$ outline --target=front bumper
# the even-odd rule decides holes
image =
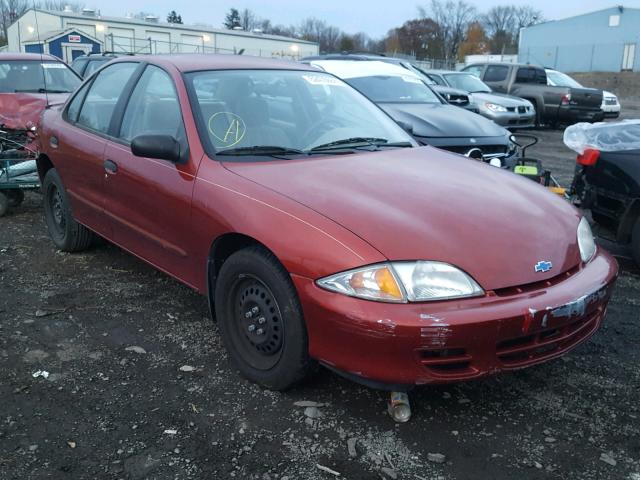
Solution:
[[[535,126],[535,111],[521,114],[516,112],[508,112],[498,113],[485,110],[480,110],[480,114],[500,125],[506,128],[530,128]]]
[[[370,385],[393,387],[455,382],[478,378],[503,371],[520,369],[558,357],[590,337],[601,325],[618,271],[617,262],[601,249],[590,263],[569,274],[561,274],[553,281],[489,293],[481,298],[426,303],[391,304],[361,300],[323,290],[310,279],[293,275],[293,279],[300,296],[308,330],[310,355],[331,368]]]

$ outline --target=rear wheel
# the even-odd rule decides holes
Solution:
[[[638,266],[640,266],[640,216],[636,221],[632,234],[632,253],[635,261]]]
[[[308,344],[306,328],[297,293],[288,273],[275,257],[264,248],[253,246],[237,251],[225,261],[220,270],[215,287],[215,311],[224,344],[232,362],[245,378],[274,390],[286,390],[304,378],[310,370],[313,363],[308,354]]]
[[[9,198],[9,206],[14,208],[20,206],[24,200],[25,199],[25,195],[23,191],[21,190],[8,190],[7,194]]]
[[[44,203],[45,219],[50,236],[56,246],[61,250],[67,252],[78,252],[86,249],[91,245],[94,235],[91,231],[82,225],[75,221],[72,215],[68,198],[61,180],[55,169],[50,169],[45,176],[42,187],[44,196]]]

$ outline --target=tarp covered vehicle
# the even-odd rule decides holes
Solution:
[[[637,264],[640,265],[640,120],[629,120],[620,122],[591,124],[580,123],[567,128],[564,134],[564,143],[577,153],[577,164],[572,189],[576,201],[582,208],[591,210],[593,220],[602,227],[604,233],[610,232],[610,238],[625,249],[629,249]]]

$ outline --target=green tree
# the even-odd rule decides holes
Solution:
[[[231,8],[225,17],[224,26],[228,29],[233,29],[237,27],[241,26],[241,19],[239,11],[235,8]]]
[[[167,21],[168,23],[177,24],[181,24],[183,23],[181,15],[177,14],[175,10],[172,10],[167,16]]]

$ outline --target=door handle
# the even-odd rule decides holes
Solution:
[[[108,159],[104,161],[104,169],[109,173],[115,174],[117,172],[118,168],[117,164],[111,160]]]

